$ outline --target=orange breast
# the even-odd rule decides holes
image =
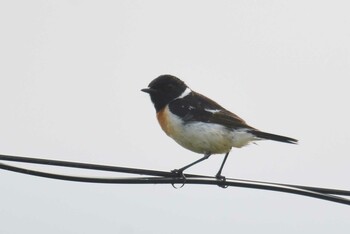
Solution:
[[[163,130],[167,135],[171,135],[171,128],[169,122],[169,111],[167,107],[164,108],[158,112],[157,113],[157,118],[160,125]]]

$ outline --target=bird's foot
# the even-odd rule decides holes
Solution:
[[[217,185],[222,188],[226,188],[229,186],[225,183],[226,181],[226,177],[221,175],[221,174],[218,173],[215,177],[217,177],[215,178],[221,182],[222,183],[220,183]]]
[[[170,172],[175,176],[173,177],[175,177],[182,180],[182,185],[180,187],[176,187],[175,184],[175,182],[172,183],[172,187],[176,189],[181,188],[185,185],[186,181],[186,178],[183,172],[183,170],[179,169],[175,169]]]
[[[175,170],[171,170],[171,172],[174,176],[175,177],[185,177],[183,171],[184,170],[178,169],[173,169]]]

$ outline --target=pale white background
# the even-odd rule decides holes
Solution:
[[[350,18],[348,1],[245,1],[71,1],[0,1],[0,153],[63,160],[164,170],[176,169],[202,156],[181,148],[162,132],[156,121],[154,109],[147,95],[139,91],[160,74],[168,73],[180,77],[193,89],[209,96],[259,129],[298,138],[301,142],[298,146],[266,141],[241,149],[233,149],[224,171],[225,176],[239,178],[346,189],[350,189],[349,125]],[[223,189],[216,187],[188,185],[175,191],[170,185],[98,185],[59,181],[0,171],[0,234],[36,233],[148,233],[350,233],[350,207],[301,196],[272,192],[235,188]],[[193,168],[188,172],[215,175],[223,156],[214,156],[207,161]],[[110,174],[55,169],[55,171],[78,175],[110,176]],[[36,169],[53,171],[39,165]]]

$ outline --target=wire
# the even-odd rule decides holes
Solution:
[[[94,170],[125,173],[144,175],[152,176],[175,177],[171,172],[161,171],[142,169],[122,167],[113,166],[105,165],[100,165],[84,163],[73,162],[54,160],[34,158],[30,158],[26,157],[5,155],[0,155],[0,160],[26,163],[48,165],[52,166],[69,167],[74,168]],[[306,186],[275,183],[268,183],[280,186],[288,186],[322,193],[329,194],[346,196],[350,196],[350,191],[334,189],[313,187]],[[185,174],[186,178],[190,178],[194,177],[201,178],[206,178],[217,179],[213,177],[201,175]],[[243,182],[254,183],[262,183],[261,181],[245,180],[239,180]]]
[[[123,184],[184,184],[217,185],[221,187],[233,186],[238,187],[258,189],[268,190],[296,194],[312,197],[348,205],[350,205],[350,200],[335,195],[350,196],[350,191],[334,189],[323,188],[284,184],[272,183],[248,180],[244,180],[227,178],[226,180],[219,180],[214,177],[200,175],[186,174],[184,175],[186,179],[174,176],[174,174],[169,172],[143,169],[111,166],[82,163],[43,159],[4,155],[0,155],[0,160],[7,161],[46,165],[84,169],[124,173],[144,175],[151,176],[151,177],[114,178],[106,178],[84,177],[66,175],[50,173],[18,167],[12,166],[2,163],[0,163],[0,169],[2,169],[19,173],[54,179],[79,182],[96,183]]]
[[[115,172],[135,174],[155,176],[170,176],[171,174],[170,172],[166,172],[151,170],[141,169],[122,167],[104,165],[100,165],[84,163],[73,162],[65,161],[54,160],[34,158],[25,157],[17,156],[4,155],[0,155],[0,160],[6,161],[21,162],[25,163],[38,164],[56,166],[76,168],[82,169],[86,169],[104,171]]]

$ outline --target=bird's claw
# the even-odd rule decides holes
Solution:
[[[176,187],[174,182],[173,184],[172,182],[172,187],[176,189],[182,188],[185,184],[186,182],[186,178],[183,172],[183,170],[175,169],[170,172],[174,175],[174,177],[183,179],[182,180],[182,185],[180,187]]]
[[[184,177],[183,171],[178,169],[175,169],[170,172],[176,177]]]
[[[226,177],[221,175],[222,174],[217,174],[216,177],[216,179],[220,181],[221,182],[223,182],[217,185],[222,188],[226,188],[229,186],[225,184],[226,180]]]

